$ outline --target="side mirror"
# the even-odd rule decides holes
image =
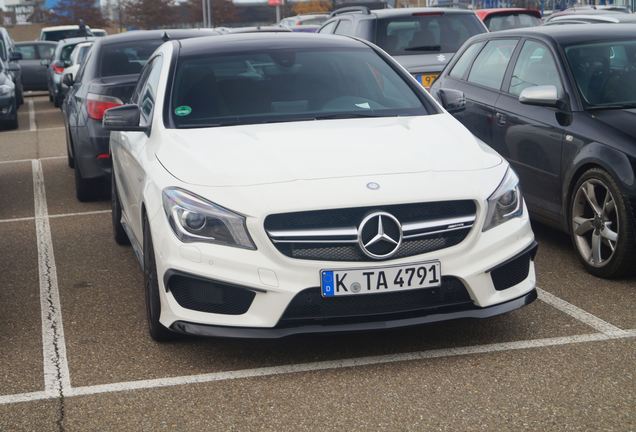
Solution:
[[[72,74],[70,73],[66,73],[68,74],[64,74],[62,81],[64,85],[65,85],[70,88],[71,87],[74,85],[74,79]]]
[[[12,51],[14,52],[11,52],[9,60],[11,61],[15,61],[22,60],[23,58],[23,54],[17,51]]]
[[[518,99],[520,103],[530,105],[553,107],[558,107],[560,104],[560,100],[556,86],[552,85],[541,85],[539,86],[533,86],[525,88],[520,94]]]
[[[111,131],[146,131],[146,127],[140,125],[140,109],[138,105],[134,104],[129,104],[111,108],[105,111],[102,122],[104,129]]]
[[[438,92],[438,96],[443,107],[451,114],[460,112],[465,110],[466,104],[464,93],[460,91],[451,89],[440,89]]]

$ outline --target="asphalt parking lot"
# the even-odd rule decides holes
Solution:
[[[74,198],[73,172],[67,165],[62,114],[43,96],[28,96],[19,114],[20,130],[0,132],[0,329],[0,431],[181,430],[367,430],[597,430],[636,431],[636,279],[610,281],[598,279],[582,271],[566,235],[540,225],[534,226],[540,250],[536,259],[540,300],[510,314],[485,320],[465,320],[387,332],[332,336],[302,336],[276,341],[245,341],[190,338],[160,346],[147,336],[141,272],[131,250],[112,241],[109,200],[81,203]]]

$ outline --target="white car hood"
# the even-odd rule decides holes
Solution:
[[[304,180],[430,172],[483,170],[500,164],[503,160],[496,153],[484,150],[473,135],[447,113],[431,116],[311,121],[197,129],[166,129],[158,148],[156,155],[160,162],[174,177],[187,184],[216,187],[231,186],[251,186]]]

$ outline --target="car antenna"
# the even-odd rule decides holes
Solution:
[[[170,39],[169,35],[168,34],[165,30],[164,32],[161,39],[165,42],[169,41]]]

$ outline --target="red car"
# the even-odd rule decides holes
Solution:
[[[490,31],[495,31],[527,27],[542,25],[541,14],[538,10],[521,8],[493,8],[491,9],[480,9],[475,11],[478,16]]]

